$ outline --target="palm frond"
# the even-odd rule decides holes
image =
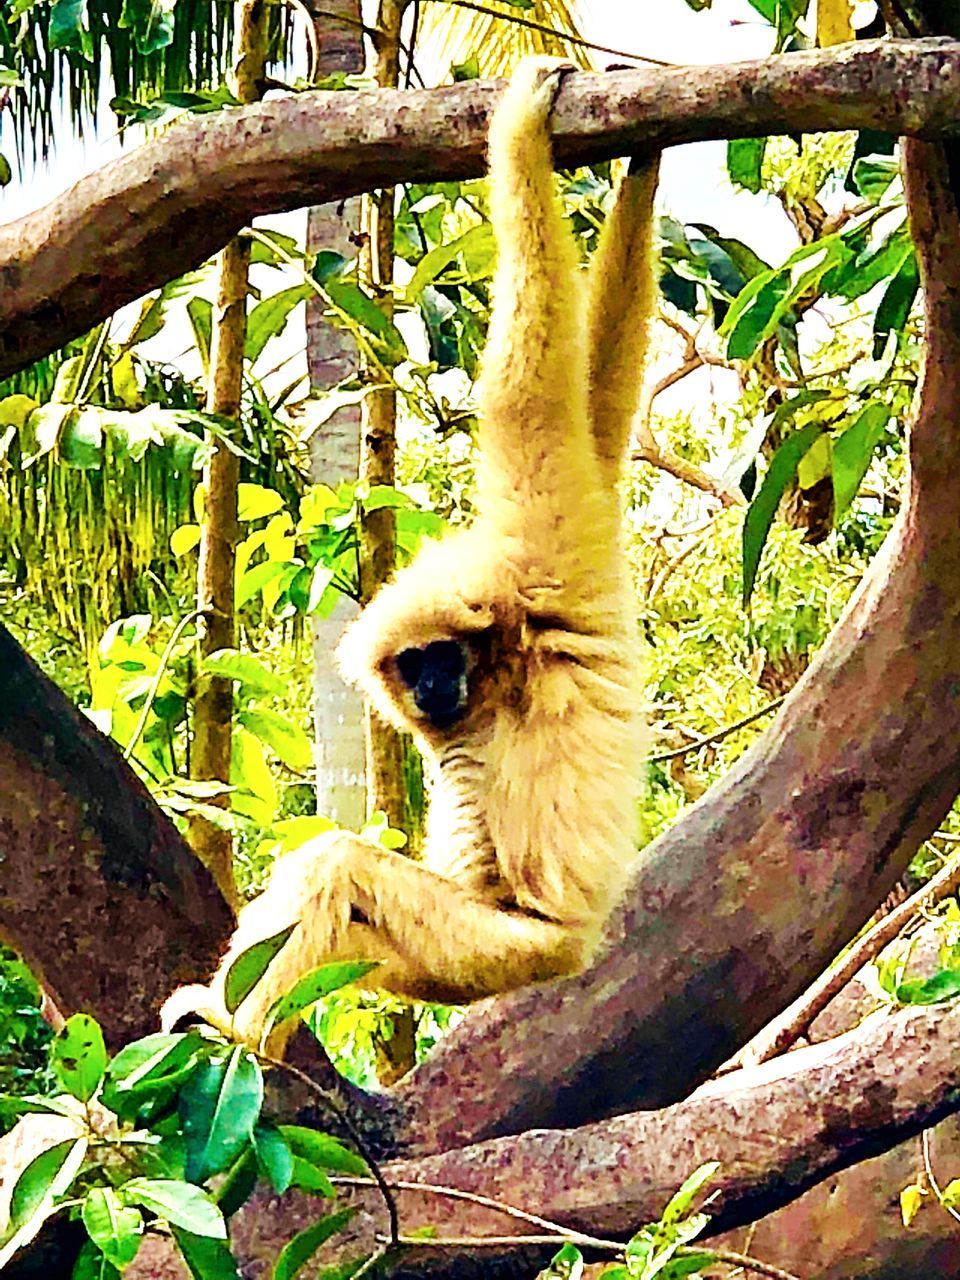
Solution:
[[[437,41],[441,59],[453,64],[463,64],[476,57],[479,74],[485,76],[505,74],[521,57],[531,54],[545,54],[566,57],[583,67],[591,67],[593,63],[589,50],[564,36],[581,37],[579,0],[536,0],[532,8],[520,8],[503,0],[477,0],[478,8],[467,8],[449,0],[423,0],[423,35]]]

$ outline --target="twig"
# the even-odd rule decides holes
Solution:
[[[385,1242],[360,1265],[358,1269],[349,1273],[352,1280],[356,1280],[372,1271],[386,1255],[390,1246]],[[404,1243],[404,1240],[398,1240],[398,1243]]]
[[[714,733],[705,736],[685,746],[670,751],[645,757],[644,763],[663,763],[698,751],[703,747],[717,743],[780,707],[788,695],[783,694],[756,711],[728,725]]]
[[[933,1170],[929,1146],[929,1132],[928,1128],[921,1134],[921,1147],[925,1173],[931,1188],[940,1206],[956,1220],[960,1223],[960,1212],[944,1202],[943,1194]]]
[[[357,1148],[358,1152],[371,1170],[372,1183],[377,1186],[383,1199],[389,1219],[389,1247],[397,1247],[399,1240],[399,1217],[395,1198],[377,1162],[372,1155],[344,1103],[332,1090],[319,1084],[306,1072],[290,1063],[258,1053],[257,1057],[265,1064],[291,1076],[299,1081],[337,1116]],[[364,1184],[371,1184],[371,1179],[357,1179]]]
[[[160,661],[139,716],[133,733],[122,754],[125,761],[130,759],[141,737],[158,691],[160,683],[172,656],[173,651],[182,634],[188,626],[203,616],[206,610],[202,609],[194,609],[181,620],[174,629],[161,657]]]
[[[664,67],[668,67],[675,64],[658,59],[628,52],[591,41],[583,37],[520,16],[516,13],[498,10],[472,0],[434,0],[434,2],[443,3],[507,21],[513,24],[551,36],[570,44],[634,61]]]
[[[736,1059],[738,1066],[755,1066],[781,1054],[806,1033],[811,1023],[842,988],[899,933],[917,913],[941,900],[960,887],[960,858],[942,868],[933,878],[877,923],[851,946],[841,961],[818,979],[791,1009],[749,1045]]]
[[[677,1251],[681,1256],[702,1252],[711,1253],[716,1261],[777,1280],[800,1280],[793,1274],[749,1255],[723,1249],[714,1249],[707,1245],[702,1250],[692,1247],[684,1247]]]

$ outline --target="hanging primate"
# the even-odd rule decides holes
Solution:
[[[521,64],[494,113],[489,138],[490,210],[499,251],[491,321],[478,389],[480,430],[475,519],[470,527],[430,544],[382,590],[345,634],[337,654],[343,671],[390,721],[413,734],[432,778],[427,837],[421,862],[386,851],[350,833],[334,831],[279,859],[265,892],[243,909],[232,943],[210,985],[184,988],[167,1001],[166,1024],[193,1010],[236,1039],[257,1045],[268,1010],[302,975],[323,962],[348,958],[380,961],[368,980],[379,988],[427,1001],[465,1002],[580,970],[589,960],[635,856],[636,816],[644,732],[635,612],[625,559],[618,487],[639,393],[655,292],[651,253],[655,160],[626,176],[587,273],[555,195],[548,122],[565,67],[535,58]],[[232,1017],[223,1006],[223,975],[241,951],[295,923],[288,941]],[[268,1046],[280,1052],[291,1027],[273,1030]]]

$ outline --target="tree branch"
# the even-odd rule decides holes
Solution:
[[[43,209],[0,229],[0,378],[28,365],[144,293],[206,260],[256,216],[345,197],[399,182],[468,178],[482,173],[488,117],[500,91],[499,81],[472,82],[428,91],[310,92],[189,119],[86,178]],[[683,67],[571,76],[564,84],[555,115],[555,148],[558,165],[597,161],[650,146],[782,132],[867,127],[931,136],[954,131],[960,108],[960,44],[948,40],[873,42],[714,67]]]

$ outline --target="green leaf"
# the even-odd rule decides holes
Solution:
[[[0,189],[8,186],[12,180],[13,175],[10,163],[4,155],[0,153]],[[2,76],[0,76],[0,84],[3,84]]]
[[[244,572],[237,583],[235,603],[237,609],[242,608],[268,585],[284,575],[290,567],[286,561],[268,560],[259,563]]]
[[[199,353],[205,376],[209,369],[209,361],[212,336],[212,303],[201,297],[193,297],[188,301],[186,309],[193,331],[195,343]]]
[[[55,1200],[66,1193],[82,1168],[87,1152],[87,1138],[65,1140],[40,1153],[22,1171],[13,1189],[9,1212],[9,1228],[12,1232],[0,1249],[0,1270],[5,1268],[15,1253],[33,1240],[45,1222],[56,1210]]]
[[[667,1226],[676,1223],[688,1214],[696,1197],[708,1182],[714,1178],[721,1168],[720,1161],[710,1161],[702,1164],[687,1177],[668,1203],[662,1214],[661,1222]]]
[[[919,288],[918,264],[915,255],[911,254],[904,262],[888,286],[878,307],[874,322],[874,335],[873,355],[876,360],[882,355],[889,333],[903,331]]]
[[[112,1187],[94,1187],[87,1194],[82,1207],[82,1219],[90,1238],[98,1247],[109,1261],[121,1271],[133,1261],[139,1249],[143,1236],[143,1219],[139,1209],[124,1205]]]
[[[190,1031],[184,1034],[154,1034],[125,1046],[108,1064],[101,1093],[101,1102],[122,1119],[133,1120],[137,1118],[145,1104],[156,1101],[162,1103],[170,1100],[177,1089],[187,1078],[202,1056],[210,1051],[207,1043],[198,1033]]]
[[[832,459],[832,473],[834,494],[835,522],[839,521],[852,502],[869,467],[875,451],[890,417],[890,407],[876,401],[866,406],[848,428],[833,442]]]
[[[221,649],[208,656],[203,663],[203,670],[205,674],[220,676],[238,681],[243,693],[281,695],[286,693],[286,687],[281,679],[272,673],[252,654],[241,653],[234,649]]]
[[[260,980],[272,961],[283,947],[296,927],[295,923],[275,934],[254,944],[243,952],[232,962],[225,978],[224,999],[226,1011],[232,1015]]]
[[[960,969],[945,969],[926,979],[915,979],[900,983],[896,988],[896,999],[902,1003],[923,1005],[939,1003],[953,998],[960,994]]]
[[[102,1031],[97,1021],[87,1014],[79,1013],[70,1017],[54,1039],[51,1052],[51,1062],[56,1075],[66,1091],[83,1102],[89,1101],[103,1078],[107,1062],[107,1055]]]
[[[348,1175],[365,1176],[370,1172],[363,1159],[332,1136],[313,1129],[297,1125],[279,1125],[278,1129],[292,1153],[318,1168]]]
[[[324,1172],[299,1156],[292,1156],[291,1186],[300,1190],[332,1200],[336,1195],[334,1187],[329,1178]]]
[[[744,188],[753,193],[759,192],[761,185],[761,170],[767,139],[763,137],[730,140],[727,144],[727,171],[731,182]]]
[[[61,432],[59,443],[60,458],[67,464],[78,469],[97,470],[101,466],[103,437],[100,411],[81,409],[67,420]]]
[[[344,1209],[323,1218],[297,1234],[284,1246],[277,1259],[273,1272],[273,1280],[293,1280],[321,1246],[350,1221],[356,1213],[356,1209]]]
[[[698,1274],[716,1262],[715,1254],[704,1251],[698,1251],[673,1258],[658,1273],[661,1280],[680,1280],[684,1277]]]
[[[74,1264],[71,1274],[71,1280],[120,1280],[120,1272],[91,1241],[87,1239],[82,1246]]]
[[[328,963],[309,972],[296,983],[292,990],[275,1002],[268,1013],[262,1034],[262,1042],[266,1040],[273,1027],[284,1023],[299,1014],[318,1000],[343,986],[359,980],[376,967],[378,962],[357,961]]]
[[[744,522],[742,549],[743,577],[743,603],[745,608],[752,594],[762,550],[780,502],[787,487],[795,478],[800,460],[825,428],[820,423],[811,423],[796,431],[784,441],[773,456],[760,489],[750,506]]]
[[[412,306],[416,305],[424,289],[435,281],[464,251],[485,253],[492,262],[495,248],[492,228],[489,223],[482,223],[472,228],[451,242],[437,246],[423,256],[403,293],[405,304]]]
[[[242,726],[237,726],[232,736],[231,749],[231,784],[236,788],[231,795],[231,806],[234,812],[252,818],[263,826],[268,826],[275,818],[279,800],[275,779],[267,762],[263,746],[258,739]]]
[[[401,363],[408,355],[406,345],[400,332],[374,299],[368,296],[356,282],[342,279],[328,279],[323,285],[324,292],[330,302],[350,329],[357,331],[370,342],[379,358],[390,366]]]
[[[187,1179],[200,1184],[228,1168],[247,1146],[259,1115],[263,1099],[263,1082],[261,1070],[255,1058],[244,1048],[236,1046],[226,1059],[204,1063],[196,1070],[180,1093],[178,1106],[187,1153]]]
[[[57,0],[50,10],[46,35],[47,46],[51,51],[60,49],[77,53],[88,60],[92,60],[92,43],[88,25],[85,0]]]
[[[176,1226],[172,1226],[172,1233],[181,1254],[194,1280],[240,1280],[240,1273],[237,1264],[226,1243],[222,1240],[192,1233]]]
[[[539,1273],[538,1280],[579,1280],[583,1273],[584,1264],[582,1255],[579,1249],[567,1241],[553,1257],[549,1266],[543,1271]]]
[[[169,46],[173,42],[175,0],[124,0],[119,25],[132,31],[138,51],[144,55],[149,55]]]
[[[270,340],[282,332],[296,307],[301,303],[314,296],[314,291],[309,285],[302,283],[280,291],[256,304],[248,314],[244,357],[250,364],[254,364]]]
[[[125,1201],[141,1205],[173,1227],[180,1227],[196,1235],[217,1239],[226,1239],[226,1226],[221,1212],[208,1195],[198,1187],[178,1180],[134,1178],[122,1185],[118,1192]]]
[[[879,202],[893,181],[899,177],[899,163],[894,157],[873,156],[857,160],[854,166],[853,179],[859,193],[871,202]]]
[[[266,709],[252,709],[239,712],[238,720],[255,736],[270,747],[286,767],[299,773],[307,770],[313,765],[313,751],[311,741],[304,731],[280,714]]]
[[[170,549],[175,558],[179,558],[187,554],[199,545],[201,536],[200,525],[189,523],[177,527],[170,536]]]
[[[277,1128],[258,1126],[253,1130],[253,1145],[260,1168],[264,1171],[277,1194],[282,1194],[290,1187],[293,1177],[293,1156],[290,1148]]]

